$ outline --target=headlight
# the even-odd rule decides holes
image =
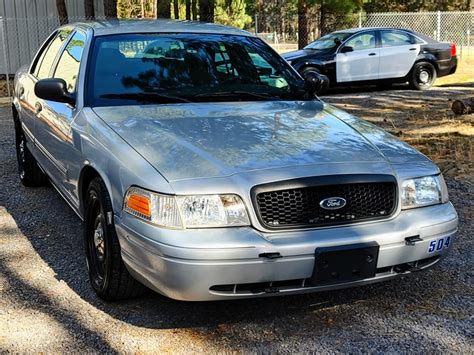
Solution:
[[[429,176],[405,180],[402,184],[402,193],[401,197],[402,201],[402,209],[407,209],[431,205],[440,203],[444,203],[449,200],[448,196],[447,187],[441,174],[436,176]]]
[[[202,228],[246,226],[250,225],[248,215],[244,204],[240,197],[232,194],[215,195],[198,195],[176,196],[164,195],[152,192],[136,187],[130,187],[126,194],[124,202],[124,211],[125,211],[139,218],[160,226],[171,228]]]

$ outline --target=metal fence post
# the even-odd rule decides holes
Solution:
[[[5,33],[6,29],[5,19],[1,17],[0,18],[0,23],[2,35],[1,42],[2,40],[3,60],[4,60],[5,72],[6,81],[7,89],[8,96],[11,98],[10,80],[9,75],[10,77],[10,65],[9,60],[7,54],[7,45]]]
[[[362,13],[363,12],[359,11],[358,26],[360,29],[362,26]]]
[[[440,41],[441,35],[440,37],[441,25],[441,11],[438,11],[437,14],[437,41]]]

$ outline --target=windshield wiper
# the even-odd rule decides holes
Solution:
[[[163,102],[168,103],[181,102],[192,103],[192,101],[181,97],[173,96],[152,92],[144,92],[140,93],[124,93],[116,94],[118,93],[103,94],[99,96],[101,98],[112,99],[135,100],[141,102]]]
[[[210,92],[197,94],[192,96],[193,98],[214,97],[216,97],[241,96],[239,97],[245,96],[266,100],[273,100],[271,101],[279,100],[279,98],[268,94],[260,94],[251,92],[234,90],[232,91],[226,91]]]

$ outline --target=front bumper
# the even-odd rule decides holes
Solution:
[[[296,230],[274,233],[263,233],[249,227],[196,230],[168,230],[156,227],[138,220],[126,214],[114,218],[121,246],[123,259],[132,275],[145,285],[171,298],[192,301],[217,300],[309,292],[347,287],[371,283],[389,279],[405,273],[430,267],[437,263],[448,249],[428,254],[430,241],[456,233],[458,221],[457,215],[451,203],[439,205],[403,211],[393,219],[356,225],[307,230]],[[353,282],[313,287],[308,281],[312,276],[315,258],[314,253],[316,248],[369,242],[375,242],[380,246],[375,277]],[[418,236],[422,239],[409,246],[405,238]],[[279,253],[280,258],[274,259],[263,257],[267,253]]]

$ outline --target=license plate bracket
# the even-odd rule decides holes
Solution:
[[[315,249],[315,261],[312,279],[312,284],[317,285],[322,285],[349,282],[374,277],[376,273],[376,269],[379,251],[379,245],[375,242],[371,243],[364,243],[331,247],[324,247]]]

